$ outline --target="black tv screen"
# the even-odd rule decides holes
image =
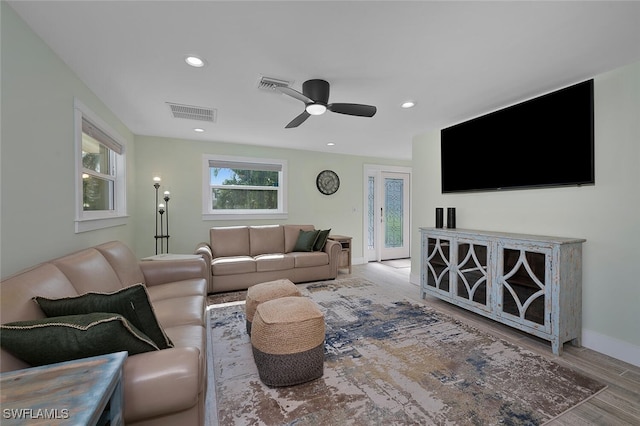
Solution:
[[[506,108],[441,130],[441,173],[443,193],[531,188],[570,185],[594,184],[594,124],[593,79]]]

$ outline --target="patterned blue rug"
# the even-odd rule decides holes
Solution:
[[[537,425],[545,423],[604,389],[604,385],[515,345],[486,334],[422,304],[389,297],[372,284],[359,279],[348,278],[339,280],[300,285],[302,293],[319,304],[325,315],[326,328],[324,377],[313,382],[286,388],[270,388],[260,383],[245,328],[244,304],[233,300],[244,300],[244,293],[214,297],[209,301],[212,326],[214,371],[219,423],[225,425],[449,425]]]

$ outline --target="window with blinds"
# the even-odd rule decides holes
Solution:
[[[116,155],[122,155],[122,147],[115,141],[83,117],[82,122],[82,170],[83,202],[82,207],[84,211],[112,211],[115,207],[115,185],[117,177],[117,168]]]
[[[203,196],[204,214],[213,219],[243,216],[252,218],[286,214],[286,161],[254,158],[218,156],[205,156],[204,162],[206,169],[203,174],[207,177]]]
[[[77,99],[75,104],[76,124],[76,153],[77,197],[76,232],[81,232],[111,226],[111,222],[104,220],[125,216],[125,200],[124,145],[119,140],[114,131],[81,103]],[[97,220],[101,222],[90,223]]]

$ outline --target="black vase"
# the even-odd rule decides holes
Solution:
[[[456,209],[452,207],[448,207],[450,208],[447,208],[447,228],[452,229],[456,228]]]
[[[443,214],[443,208],[439,207],[437,208],[436,209],[436,228],[443,228],[444,221]]]

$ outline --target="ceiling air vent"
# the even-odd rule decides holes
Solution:
[[[167,102],[170,108],[174,118],[186,119],[213,122],[215,123],[216,119],[216,110],[211,108],[206,107],[186,105]]]
[[[258,83],[258,89],[268,91],[274,91],[278,87],[287,87],[293,82],[269,77],[262,76]]]

